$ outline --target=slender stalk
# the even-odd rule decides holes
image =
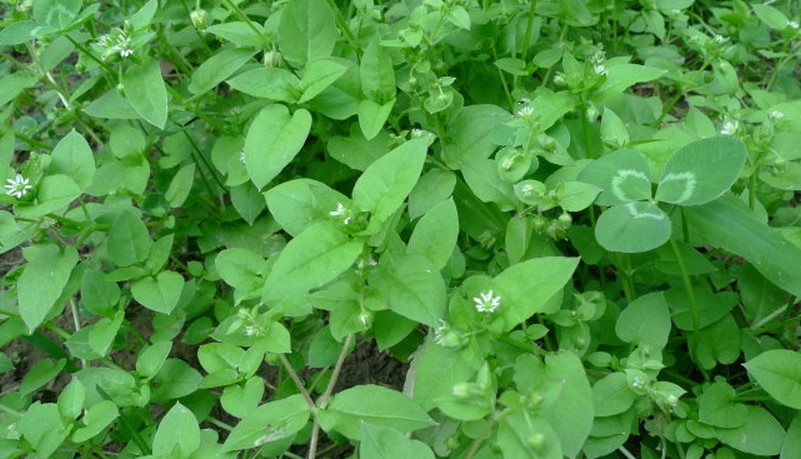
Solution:
[[[81,329],[79,313],[78,309],[75,302],[71,296],[68,301],[73,318],[73,322],[76,333]],[[87,365],[87,361],[84,359],[80,359],[81,367],[85,369]]]
[[[292,367],[290,363],[286,358],[284,354],[278,354],[280,360],[284,368],[287,372],[301,394],[309,406],[312,412],[316,412],[316,405],[314,401],[306,389],[303,383],[297,374]]]
[[[670,239],[670,243],[677,260],[682,280],[687,296],[690,308],[691,316],[693,327],[693,338],[691,348],[691,355],[695,360],[697,353],[698,340],[696,339],[700,328],[700,321],[698,309],[694,292],[687,268],[677,244],[674,239]]]
[[[535,15],[536,4],[536,0],[530,1],[525,33],[523,43],[523,48],[521,56],[521,60],[525,63],[527,60],[529,47],[533,28],[533,24]],[[516,88],[517,85],[518,77],[516,74],[513,79],[513,84]],[[514,56],[514,47],[512,53]]]
[[[248,27],[254,31],[259,37],[263,44],[268,44],[269,42],[267,38],[263,33],[253,22],[236,4],[229,0],[222,0],[228,10],[232,12],[237,18],[246,23]]]
[[[636,459],[625,447],[621,445],[622,446],[618,447],[618,451],[625,457],[628,459]]]
[[[334,368],[328,385],[320,400],[319,409],[325,409],[329,402],[345,360],[348,354],[353,338],[353,334],[349,334],[346,338]],[[308,459],[316,459],[316,454],[317,446],[319,439],[319,423],[315,417],[312,433],[309,445]]]

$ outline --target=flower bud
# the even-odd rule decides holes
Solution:
[[[270,68],[275,68],[283,66],[283,58],[281,53],[277,51],[269,51],[264,53],[263,60],[263,66]]]
[[[190,18],[193,25],[197,30],[203,31],[209,26],[209,22],[210,18],[208,12],[202,9],[195,9],[190,14]]]

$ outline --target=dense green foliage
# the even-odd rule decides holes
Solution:
[[[0,356],[0,457],[102,457],[201,458],[307,457],[508,459],[801,457],[801,268],[801,206],[801,110],[799,5],[793,2],[748,3],[740,0],[499,0],[290,0],[274,2],[243,0],[15,0],[0,6],[0,179],[0,250],[5,268],[0,295]],[[393,363],[396,372],[381,381],[351,368]]]

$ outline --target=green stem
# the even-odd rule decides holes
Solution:
[[[525,63],[527,61],[528,53],[535,14],[536,0],[532,0],[529,4],[529,8],[526,26],[526,29],[523,42],[523,48],[521,56],[521,60]],[[517,87],[518,76],[516,74],[513,79],[513,85]],[[512,57],[514,57],[514,47],[512,50]]]
[[[695,296],[690,277],[688,273],[687,268],[678,246],[674,239],[670,239],[670,243],[677,261],[681,275],[683,285],[686,292],[690,308],[693,328],[693,337],[691,349],[691,356],[695,359],[697,355],[697,351],[698,341],[697,337],[700,327],[700,321],[698,309]]]
[[[262,32],[244,12],[235,4],[229,0],[222,0],[228,10],[232,12],[237,18],[246,23],[248,27],[254,31],[259,37],[263,44],[268,45],[269,41],[265,35]]]
[[[320,409],[325,409],[329,402],[345,360],[350,350],[351,344],[353,340],[353,334],[349,334],[346,338],[332,373],[331,378],[325,391],[321,397],[319,405]],[[315,459],[320,429],[319,423],[316,417],[315,418],[311,438],[309,444],[308,459]]]
[[[339,9],[333,0],[327,0],[330,7],[334,10],[335,14],[335,19],[338,25],[342,30],[346,38],[350,43],[354,47],[358,47],[356,38],[353,34],[348,25],[347,22]]]

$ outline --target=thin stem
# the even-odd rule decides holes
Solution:
[[[79,313],[78,309],[74,300],[71,296],[68,301],[73,318],[73,322],[76,333],[81,329]],[[81,367],[85,369],[87,365],[87,361],[84,358],[80,359]]]
[[[230,11],[242,21],[246,23],[248,27],[254,31],[259,37],[263,44],[267,45],[269,41],[262,31],[258,28],[248,16],[242,12],[242,10],[235,4],[229,0],[222,0],[226,7]]]
[[[622,454],[628,459],[637,459],[622,445],[618,447],[618,451]]]
[[[474,440],[471,444],[466,453],[463,459],[472,459],[477,452],[484,440],[489,434],[494,426],[497,419],[493,418],[492,421],[487,423],[485,427],[482,431]]]
[[[331,378],[326,389],[321,398],[319,405],[320,409],[325,409],[330,400],[332,394],[335,387],[344,362],[348,354],[353,338],[353,334],[349,334],[346,338],[332,373]],[[315,416],[312,434],[309,445],[308,459],[316,459],[316,454],[317,444],[319,440],[319,424]]]
[[[355,47],[357,47],[357,41],[355,36],[354,36],[341,12],[333,0],[328,0],[329,6],[334,10],[335,14],[335,19],[340,28],[342,29],[346,39]]]
[[[670,239],[670,243],[677,261],[678,266],[680,271],[682,280],[687,296],[690,308],[691,316],[693,327],[693,338],[691,348],[691,355],[694,360],[697,356],[697,352],[698,340],[696,339],[700,328],[700,322],[698,309],[694,292],[687,268],[678,246],[674,239]]]
[[[287,359],[284,354],[278,354],[280,360],[284,368],[287,372],[301,394],[309,406],[312,412],[316,412],[316,405],[315,403],[306,389],[302,381],[292,367],[290,363]]]
[[[521,56],[521,60],[525,63],[527,59],[531,36],[533,28],[534,17],[535,17],[536,0],[532,0],[529,5],[529,10],[527,19],[525,35],[524,34],[523,48]],[[516,74],[513,78],[513,84],[516,88],[517,85],[518,77]],[[514,58],[514,47],[512,51]]]

